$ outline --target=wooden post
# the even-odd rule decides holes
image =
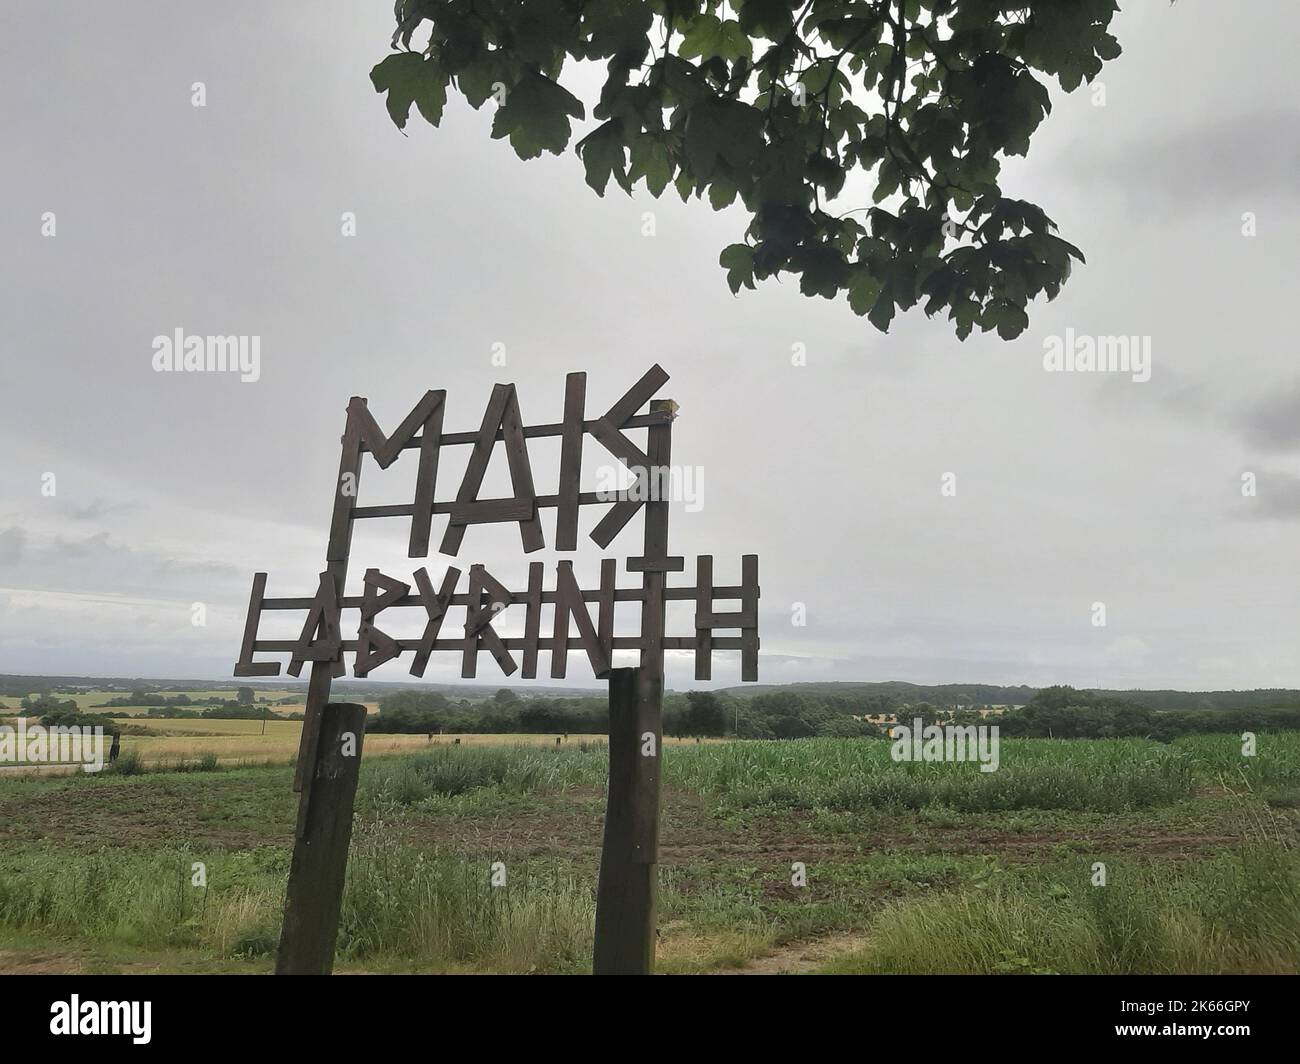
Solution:
[[[656,910],[660,775],[662,744],[662,679],[653,669],[621,668],[609,671],[609,783],[596,908],[593,974],[649,974],[653,971],[656,937]]]
[[[344,884],[366,717],[366,706],[349,703],[329,703],[322,708],[316,750],[315,770],[302,794],[301,830],[296,836],[288,884],[285,910],[275,974],[329,974],[332,969]]]

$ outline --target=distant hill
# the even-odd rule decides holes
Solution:
[[[724,688],[718,693],[741,699],[782,691],[815,697],[862,698],[875,696],[908,703],[927,702],[937,706],[1000,705],[1019,706],[1028,703],[1040,688],[1027,685],[953,684],[923,685],[899,681],[844,681],[783,684],[754,684]],[[267,680],[232,679],[214,680],[68,676],[0,675],[0,696],[16,697],[68,688],[125,692],[140,690],[168,694],[190,691],[234,691],[242,685],[264,690],[306,689],[306,681],[285,676]],[[604,684],[597,681],[582,687],[563,687],[537,683],[516,686],[508,683],[406,683],[351,679],[334,680],[335,697],[346,696],[358,702],[374,701],[400,691],[438,692],[454,700],[478,701],[492,697],[499,688],[508,688],[520,698],[598,698],[604,695]],[[1289,689],[1261,689],[1238,691],[1113,690],[1094,689],[1097,694],[1128,700],[1153,709],[1168,711],[1300,708],[1300,691]]]
[[[1097,690],[1097,694],[1125,699],[1153,709],[1166,710],[1222,710],[1276,708],[1300,708],[1300,691],[1288,689],[1266,689],[1193,692],[1170,690],[1137,690]]]
[[[806,682],[780,685],[752,684],[727,688],[720,693],[741,698],[780,692],[788,692],[816,696],[852,697],[883,696],[915,702],[928,702],[938,705],[1024,705],[1031,699],[1038,689],[1024,685],[1006,686],[971,684],[920,685],[899,681],[860,682],[855,681],[835,682]]]
[[[720,693],[739,698],[751,698],[758,695],[785,692],[824,697],[855,697],[884,696],[911,702],[926,702],[938,706],[973,705],[1023,705],[1029,702],[1040,688],[1025,685],[1007,686],[976,684],[919,685],[900,681],[844,682],[810,682],[779,685],[757,684],[726,688]],[[1300,691],[1289,689],[1267,689],[1195,692],[1168,690],[1125,690],[1089,689],[1100,695],[1124,699],[1154,709],[1164,710],[1290,708],[1300,708]]]
[[[174,694],[195,691],[229,691],[233,694],[239,687],[248,686],[260,691],[302,690],[305,696],[308,680],[287,675],[263,680],[243,678],[227,679],[192,679],[0,674],[0,696],[17,697],[68,689],[125,692],[140,690],[161,694]],[[403,691],[437,692],[453,699],[479,700],[492,697],[499,688],[507,687],[521,698],[575,698],[601,696],[605,686],[594,680],[589,687],[565,687],[539,683],[513,686],[508,683],[409,683],[340,678],[333,681],[332,690],[336,698],[345,695],[358,702],[376,701],[385,695]]]

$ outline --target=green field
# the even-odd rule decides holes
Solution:
[[[666,971],[885,971],[1036,972],[1296,971],[1300,966],[1300,734],[1261,735],[1258,757],[1243,758],[1232,736],[1191,737],[1166,745],[1145,741],[1005,741],[1000,771],[982,775],[973,764],[894,764],[881,740],[813,740],[675,745],[665,755],[658,969]],[[268,971],[276,938],[295,809],[287,761],[259,767],[0,781],[0,971]],[[418,737],[372,736],[421,744],[364,763],[337,968],[358,971],[583,971],[588,967],[607,755],[600,740],[554,745],[552,737],[465,737],[459,746]],[[260,737],[172,735],[168,742],[239,741]],[[506,887],[488,885],[494,861],[507,865]],[[205,890],[189,884],[195,860],[208,869]],[[807,867],[806,886],[791,884],[796,861]],[[1097,862],[1106,865],[1106,886],[1091,884]]]
[[[130,706],[106,708],[98,708],[112,699],[126,697],[129,692],[102,690],[89,690],[54,694],[60,701],[74,701],[82,712],[100,712],[116,714],[148,714],[148,706]],[[273,702],[283,698],[294,698],[297,704],[281,706],[273,705],[268,707],[274,712],[302,712],[303,689],[257,689],[256,694],[259,699],[265,698]],[[188,690],[183,693],[193,702],[199,703],[208,698],[231,700],[235,699],[235,691],[228,689],[210,689],[206,690]],[[17,712],[20,706],[21,697],[11,696],[0,696],[0,712],[7,710]],[[201,704],[183,708],[202,709]],[[175,697],[174,692],[167,697]]]
[[[302,721],[175,718],[136,718],[122,723],[121,752],[123,756],[136,755],[147,770],[190,769],[202,764],[225,768],[289,763],[297,756],[302,728]],[[370,758],[412,752],[442,745],[479,746],[554,746],[557,736],[550,734],[497,734],[432,736],[407,734],[375,733],[365,736],[365,752]],[[24,775],[67,775],[68,766],[35,765],[25,768],[0,767],[0,779]],[[688,741],[669,738],[665,740],[669,746]],[[581,742],[581,737],[570,737],[570,746]],[[16,718],[0,716],[0,722],[13,722]]]

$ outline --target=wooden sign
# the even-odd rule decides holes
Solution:
[[[642,667],[661,663],[664,650],[694,650],[697,679],[710,679],[713,651],[741,650],[742,680],[757,680],[757,557],[743,557],[739,585],[714,586],[712,556],[696,558],[694,586],[668,587],[667,574],[685,569],[685,559],[667,554],[667,506],[659,464],[624,433],[643,427],[666,455],[675,404],[663,403],[644,416],[637,412],[669,377],[656,365],[601,417],[585,419],[585,373],[567,375],[563,423],[523,426],[514,385],[496,385],[478,432],[442,433],[445,391],[428,391],[391,436],[383,434],[361,397],[349,402],[325,572],[311,598],[265,598],[267,574],[255,574],[236,676],[276,676],[282,663],[254,660],[255,653],[289,653],[288,673],[298,677],[305,662],[330,662],[333,676],[345,674],[342,652],[355,653],[354,676],[364,677],[379,665],[412,651],[410,675],[423,676],[433,651],[461,653],[463,678],[475,678],[479,651],[489,652],[507,676],[521,670],[510,650],[522,651],[522,679],[536,678],[539,649],[551,651],[551,678],[565,678],[570,641],[585,652],[596,677],[606,677],[616,650],[640,650]],[[581,590],[568,562],[561,561],[548,582],[539,563],[530,564],[528,589],[510,592],[482,565],[471,565],[467,581],[459,568],[447,566],[436,586],[424,566],[412,572],[410,583],[369,568],[361,597],[344,598],[342,585],[356,519],[410,518],[409,557],[428,556],[433,515],[448,515],[439,553],[457,555],[470,525],[502,522],[518,524],[524,553],[546,547],[540,511],[556,509],[555,549],[576,550],[580,508],[594,504],[608,507],[589,537],[606,548],[639,510],[647,510],[644,553],[626,560],[627,571],[643,575],[639,587],[616,588],[616,561],[604,559],[599,589]],[[420,452],[414,501],[409,505],[357,506],[362,454],[368,452],[385,469],[409,448]],[[635,483],[610,501],[608,492],[581,491],[579,481],[583,442],[588,434],[634,474]],[[558,493],[537,495],[526,440],[550,436],[562,437]],[[453,502],[435,502],[441,449],[456,445],[474,448]],[[392,639],[376,623],[381,612],[405,607],[423,608],[428,619],[420,639]],[[479,492],[496,443],[505,444],[514,497],[482,500]],[[259,640],[258,631],[263,611],[303,611],[307,616],[297,640]],[[669,637],[655,621],[673,599],[696,603],[694,631]],[[614,602],[640,602],[642,621],[637,634],[615,636]],[[510,606],[523,606],[525,637],[501,639],[492,623]],[[449,607],[462,607],[459,639],[443,634]],[[552,636],[541,635],[541,605],[555,605]],[[354,639],[342,639],[344,610],[358,610]],[[715,612],[716,602],[739,599],[738,611]],[[587,602],[598,604],[594,622]]]
[[[697,679],[710,680],[713,653],[740,651],[742,680],[757,680],[759,583],[757,555],[742,556],[738,584],[715,585],[712,555],[695,558],[693,585],[670,585],[669,574],[686,572],[686,559],[668,552],[671,431],[677,404],[653,396],[669,378],[656,364],[604,413],[588,418],[585,373],[567,374],[561,422],[525,425],[514,384],[495,384],[478,430],[444,432],[445,391],[428,391],[391,434],[385,434],[361,397],[349,400],[324,569],[312,595],[269,599],[266,573],[255,573],[236,676],[279,676],[284,663],[256,656],[286,653],[291,676],[312,664],[295,785],[301,794],[295,855],[285,919],[277,971],[330,970],[339,898],[319,899],[312,884],[329,867],[330,892],[341,890],[348,835],[325,832],[332,819],[311,808],[313,783],[324,778],[323,791],[347,803],[332,813],[350,818],[355,779],[340,781],[340,773],[356,772],[332,750],[320,751],[322,730],[339,731],[329,705],[331,680],[346,673],[344,654],[351,654],[357,678],[409,653],[411,676],[423,676],[433,653],[459,654],[462,677],[473,678],[485,651],[505,676],[537,677],[540,652],[548,652],[551,678],[565,678],[569,651],[582,650],[595,676],[611,680],[611,782],[597,926],[597,970],[634,970],[653,948],[653,884],[656,859],[664,654],[669,650],[692,651]],[[553,543],[559,553],[577,550],[581,510],[592,505],[605,508],[588,535],[603,550],[644,510],[644,534],[640,553],[625,559],[626,572],[640,576],[633,586],[618,586],[618,559],[601,559],[599,587],[583,589],[569,560],[559,560],[548,574],[543,563],[530,562],[527,588],[512,591],[483,564],[444,568],[436,581],[424,565],[402,578],[368,568],[358,597],[344,595],[354,522],[371,519],[409,520],[408,556],[428,557],[435,517],[446,518],[437,552],[456,557],[471,526],[493,523],[516,523],[525,554],[547,547],[544,512],[555,510]],[[414,498],[410,504],[361,506],[358,497],[365,453],[386,469],[409,450],[419,452]],[[586,437],[629,471],[634,483],[622,491],[584,491],[579,480]],[[560,437],[558,484],[556,494],[537,494],[528,440]],[[472,448],[454,498],[439,501],[439,461],[444,447]],[[260,623],[266,611],[296,611],[305,614],[299,636],[290,640],[260,639]],[[482,498],[483,482],[496,445],[504,445],[512,491],[509,498]],[[653,765],[627,760],[627,751],[614,749],[615,736],[655,735]],[[673,600],[695,604],[692,630],[672,635],[666,631],[666,605]],[[635,632],[616,632],[616,603],[639,603],[639,624]],[[623,861],[648,869],[649,881],[623,889],[623,876],[606,874]],[[424,622],[419,636],[394,636],[392,630],[402,614]],[[498,623],[511,610],[522,617],[523,636],[500,635]],[[638,669],[613,669],[614,653],[638,651]],[[601,932],[602,924],[626,929],[634,909],[636,933]],[[543,606],[551,607],[552,622],[543,636]],[[319,843],[342,851],[322,858]],[[645,430],[644,446],[627,433]],[[618,829],[626,805],[628,830]]]

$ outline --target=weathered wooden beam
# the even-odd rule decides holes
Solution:
[[[290,653],[297,644],[295,640],[258,640],[255,645],[255,651],[261,653]],[[664,636],[659,640],[665,650],[695,650],[697,636]],[[613,650],[642,650],[646,644],[639,634],[613,637]],[[435,639],[429,648],[431,652],[463,651],[465,642],[464,637]],[[714,636],[712,640],[714,650],[740,650],[744,636]],[[508,650],[526,650],[528,642],[525,637],[501,637],[501,642]],[[394,640],[402,652],[421,649],[424,640],[415,638],[401,638]],[[549,651],[554,649],[556,640],[545,635],[537,640],[538,650]],[[346,639],[341,642],[342,652],[355,652],[359,641]]]
[[[753,682],[758,680],[758,659],[759,643],[757,614],[760,591],[758,579],[758,555],[743,555],[742,560],[742,615],[747,619],[742,631],[742,682]]]
[[[525,599],[525,629],[523,641],[523,656],[521,678],[528,679],[536,678],[540,635],[541,609],[543,593],[542,588],[544,565],[538,561],[529,564],[529,584]]]
[[[609,673],[609,783],[597,896],[592,974],[648,974],[653,971],[656,936],[658,833],[662,739],[662,681],[647,670],[619,668]]]
[[[306,610],[311,608],[315,599],[303,597],[265,598],[261,607],[262,611]],[[663,594],[667,601],[692,601],[697,599],[697,589],[692,586],[682,587],[665,587]],[[742,599],[747,590],[738,584],[713,587],[713,599]],[[642,601],[644,594],[643,588],[616,588],[615,599],[620,602]],[[419,606],[423,603],[419,596],[409,596],[393,603],[393,607],[402,608]],[[359,596],[348,596],[340,601],[340,609],[355,609],[361,606],[363,599]],[[599,602],[604,592],[598,589],[582,590],[583,599],[588,602]],[[448,600],[448,605],[466,605],[470,602],[467,594],[455,594]],[[541,602],[553,603],[557,600],[555,591],[543,591]]]
[[[564,429],[561,448],[556,539],[556,549],[562,551],[576,551],[580,500],[581,462],[584,428],[586,373],[567,374],[564,407]]]
[[[332,969],[345,877],[367,710],[362,704],[330,703],[321,710],[317,749],[320,754],[313,768],[310,785],[301,798],[306,808],[303,831],[296,838],[291,862],[282,929],[276,961],[276,974],[329,974]]]
[[[713,559],[711,555],[697,556],[697,566],[696,589],[697,593],[696,610],[695,680],[706,681],[711,679],[712,639],[712,630],[706,625],[702,625],[700,618],[712,611],[714,593],[712,584],[713,576]]]
[[[562,422],[524,426],[523,432],[526,439],[564,436],[566,425]],[[475,430],[453,433],[442,433],[440,442],[442,446],[472,445],[480,440],[480,432]],[[623,428],[640,428],[662,423],[665,419],[664,415],[651,413],[632,417],[624,423]],[[402,450],[420,447],[422,442],[420,437],[415,437],[403,444]],[[588,419],[583,422],[583,432],[591,435],[598,419]],[[504,441],[504,435],[499,429],[495,436],[495,442]]]

